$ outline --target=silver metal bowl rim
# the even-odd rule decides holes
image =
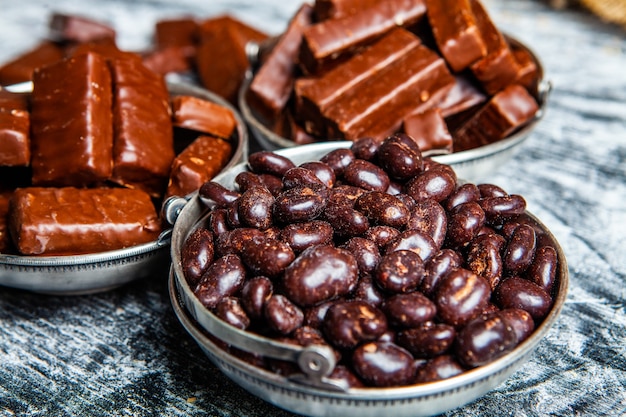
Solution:
[[[548,98],[552,88],[552,83],[544,78],[544,72],[542,63],[533,50],[512,36],[505,34],[505,36],[510,43],[527,51],[536,63],[538,70],[538,99],[539,109],[534,118],[509,136],[503,139],[481,147],[448,154],[440,154],[432,153],[439,162],[452,165],[487,158],[519,144],[525,140],[536,125],[544,116]],[[259,141],[268,143],[277,148],[285,148],[299,146],[295,142],[275,133],[259,120],[253,113],[246,100],[246,95],[254,75],[252,69],[248,69],[241,87],[238,93],[238,105],[244,119]]]
[[[566,298],[569,284],[569,274],[566,257],[559,243],[549,229],[531,213],[526,210],[526,215],[544,232],[555,247],[559,264],[558,288],[550,311],[529,337],[512,351],[488,364],[465,372],[457,376],[441,381],[405,387],[352,389],[347,392],[372,400],[378,398],[404,398],[407,394],[418,395],[451,389],[476,382],[508,367],[519,358],[523,357],[533,350],[553,325],[560,313]],[[189,286],[183,274],[179,250],[190,230],[180,231],[180,219],[185,217],[195,204],[202,205],[197,195],[194,200],[190,200],[182,210],[173,230],[172,244],[170,248],[172,261],[171,271],[187,311],[193,318],[197,312],[204,315],[203,319],[221,323],[220,319],[202,305]],[[310,155],[313,151],[324,152],[351,145],[349,141],[316,143],[283,149],[274,152],[289,158],[299,154]],[[260,341],[289,350],[298,349],[291,345],[285,344],[229,326],[229,331],[241,338],[247,338],[255,342]],[[306,385],[300,385],[302,391],[313,390],[322,395],[342,397],[341,393],[316,389]],[[217,176],[214,180],[218,182],[234,171],[245,169],[248,165],[243,162]],[[267,377],[272,375],[286,384],[288,380],[256,367]],[[372,390],[381,390],[380,396],[372,396]],[[240,360],[228,354],[233,360]],[[211,331],[203,327],[205,331]]]
[[[136,258],[138,260],[144,259],[144,255],[151,254],[171,244],[171,224],[153,241],[125,248],[88,254],[49,256],[28,256],[13,254],[0,253],[0,270],[13,267],[20,267],[18,274],[26,274],[30,271],[36,272],[40,270],[45,271],[51,268],[57,268],[96,264],[103,264]],[[192,95],[212,101],[229,109],[233,112],[237,125],[237,145],[230,160],[222,171],[230,169],[247,158],[248,146],[248,133],[245,122],[237,110],[228,102],[216,94],[205,89],[186,82],[176,81],[167,81],[166,84],[171,95]],[[100,281],[101,277],[94,275],[98,282],[93,282],[94,289],[103,288],[106,283]],[[37,290],[29,284],[23,287],[34,291]],[[186,198],[192,198],[198,191],[189,194]],[[72,288],[68,288],[62,292],[71,292]],[[0,281],[0,285],[5,286],[9,284]],[[17,288],[23,288],[15,285],[8,285]],[[82,287],[81,292],[88,290]],[[45,292],[51,292],[47,288]]]

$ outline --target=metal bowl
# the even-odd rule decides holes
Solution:
[[[167,271],[170,260],[169,249],[171,238],[171,228],[166,228],[155,241],[123,249],[90,254],[67,256],[27,256],[0,254],[0,286],[16,288],[41,293],[70,295],[101,292],[115,288],[138,279],[159,274],[164,275],[163,271]],[[224,169],[229,169],[247,158],[248,142],[248,135],[242,118],[232,106],[220,97],[204,89],[183,83],[168,82],[168,89],[171,95],[191,95],[215,102],[230,109],[234,114],[237,121],[237,133],[234,137],[235,143],[233,156]],[[165,202],[163,212],[168,211],[164,208],[170,203]],[[192,198],[192,194],[184,198]]]
[[[444,155],[436,155],[432,157],[439,162],[450,165],[454,168],[457,173],[458,177],[470,181],[482,180],[515,155],[521,145],[529,136],[544,115],[547,102],[552,87],[550,82],[544,79],[544,71],[541,62],[531,49],[521,42],[511,36],[505,35],[510,44],[517,48],[524,49],[530,54],[537,66],[538,72],[538,80],[536,89],[533,93],[539,105],[539,109],[534,118],[522,127],[507,137],[488,145],[473,149]],[[254,74],[250,69],[247,73],[239,93],[238,102],[240,111],[254,138],[262,149],[271,150],[293,147],[297,145],[294,141],[277,134],[256,117],[246,100],[247,93]],[[255,48],[250,46],[251,62],[253,59]]]
[[[557,251],[559,263],[557,288],[552,309],[530,337],[508,354],[487,365],[465,372],[460,375],[441,381],[405,387],[347,389],[326,378],[335,366],[335,358],[331,351],[320,346],[301,347],[282,343],[234,328],[219,319],[203,306],[193,293],[183,275],[180,255],[187,236],[206,220],[207,210],[199,198],[196,196],[176,209],[177,216],[172,233],[170,283],[171,301],[178,319],[214,364],[231,379],[253,394],[277,406],[296,413],[313,416],[328,416],[339,415],[365,417],[388,414],[400,417],[438,414],[471,402],[499,385],[525,362],[555,322],[565,301],[568,285],[568,271],[565,257],[559,244],[547,228],[530,213],[523,217],[525,221],[542,231]],[[222,349],[221,342],[262,356],[294,362],[299,366],[302,374],[284,377],[252,365]],[[318,159],[329,151],[348,144],[336,142],[307,145],[277,151],[297,164]],[[237,174],[247,168],[243,162],[213,179],[226,187],[232,188]]]

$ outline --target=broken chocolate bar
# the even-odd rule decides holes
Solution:
[[[112,100],[110,71],[103,57],[97,54],[90,53],[63,60],[36,70],[33,77],[32,110],[31,109],[32,180],[34,185],[61,186],[90,186],[108,179],[111,175],[112,165],[113,129],[111,106]]]
[[[218,104],[192,96],[177,96],[172,99],[173,125],[179,127],[189,129],[219,137],[225,139],[229,139],[236,127],[236,120],[231,110]]]
[[[55,188],[32,187],[17,189],[10,199],[9,218],[9,227],[14,245],[22,255],[68,255],[100,252],[128,247],[153,241],[158,237],[161,227],[155,208],[149,196],[138,190],[115,188],[97,188],[89,189],[69,187]]]
[[[404,119],[402,129],[408,135],[417,143],[422,152],[435,150],[443,154],[452,152],[453,144],[452,136],[448,130],[447,126],[440,109],[429,109],[424,112],[411,115]]]

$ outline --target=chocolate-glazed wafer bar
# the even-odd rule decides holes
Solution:
[[[149,196],[142,191],[118,188],[105,188],[83,189],[71,187],[56,188],[30,187],[16,190],[10,200],[9,219],[9,227],[13,242],[19,252],[24,255],[67,255],[99,252],[123,248],[154,241],[160,232],[161,226],[155,209]]]
[[[4,90],[0,90],[0,166],[29,166],[31,157],[30,142],[30,118],[26,96],[23,94],[11,93]]]
[[[453,147],[455,152],[466,150],[489,144],[505,137],[534,117],[538,109],[537,102],[522,85],[512,84],[495,95],[463,125],[457,131],[453,132]]]
[[[304,32],[302,45],[299,56],[300,65],[306,73],[316,73],[326,69],[334,62],[338,60],[347,53],[350,53],[383,35],[389,30],[396,26],[408,26],[420,20],[424,15],[426,11],[424,0],[389,0],[379,2],[354,14],[343,18],[326,20],[308,27]]]
[[[103,57],[97,54],[89,53],[59,61],[35,71],[33,79],[32,108],[31,112],[32,180],[34,185],[61,186],[87,186],[100,183],[111,176],[112,168],[113,129],[111,109],[111,75]]]
[[[231,110],[218,104],[192,96],[186,96],[177,96],[172,99],[172,117],[174,126],[193,130],[225,139],[229,139],[236,127],[236,120]]]
[[[174,158],[173,131],[169,95],[163,78],[149,70],[137,59],[118,59],[110,61],[114,83],[114,104],[113,109],[115,129],[113,154],[114,162],[112,180],[122,185],[143,190],[156,197],[163,193],[167,184],[170,166]]]

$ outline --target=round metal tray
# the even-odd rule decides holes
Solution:
[[[123,249],[99,253],[69,256],[27,256],[0,254],[0,286],[16,288],[40,293],[69,295],[102,292],[141,278],[158,275],[165,276],[170,260],[169,251],[171,236],[171,228],[164,230],[156,241]],[[228,103],[220,97],[204,89],[188,84],[176,82],[168,82],[168,89],[171,95],[190,95],[209,100],[229,108],[234,114],[237,121],[237,133],[234,138],[235,144],[232,158],[224,169],[229,169],[247,158],[248,146],[248,133],[240,114]],[[166,202],[162,211],[165,213],[171,210]],[[193,194],[183,198],[188,199],[192,198]]]
[[[505,35],[509,43],[517,48],[526,49],[537,65],[538,73],[538,82],[534,94],[540,108],[532,120],[506,138],[482,147],[444,155],[433,155],[433,159],[452,166],[459,177],[469,181],[476,181],[484,179],[511,158],[519,151],[521,145],[530,135],[544,115],[548,98],[552,88],[551,82],[544,79],[544,70],[541,62],[531,49],[521,42],[511,36]],[[297,146],[294,141],[279,135],[274,132],[257,118],[249,106],[246,99],[247,93],[254,74],[250,69],[247,73],[239,93],[238,102],[241,113],[249,128],[252,135],[263,150],[274,150]],[[254,56],[257,49],[253,45],[249,45],[250,62],[254,62]]]
[[[531,336],[510,353],[489,364],[442,381],[405,387],[347,389],[327,378],[335,364],[334,355],[326,348],[319,346],[301,347],[282,343],[234,328],[221,320],[203,306],[193,293],[183,275],[180,255],[186,238],[203,220],[208,211],[196,195],[190,201],[181,201],[176,210],[177,216],[173,229],[171,250],[170,293],[175,312],[182,324],[212,362],[231,379],[255,395],[275,405],[296,413],[314,416],[342,415],[363,417],[381,415],[385,413],[400,417],[438,414],[463,405],[483,395],[501,383],[525,362],[555,322],[565,301],[568,285],[568,271],[565,257],[559,244],[546,227],[529,212],[524,220],[543,231],[557,251],[559,263],[558,286],[552,309]],[[267,357],[290,361],[298,364],[302,374],[286,378],[252,365],[223,350],[215,343],[215,339],[243,350]],[[297,164],[318,159],[329,151],[351,142],[306,145],[277,151]],[[215,181],[232,189],[237,173],[246,170],[246,164],[242,163],[216,177]]]

